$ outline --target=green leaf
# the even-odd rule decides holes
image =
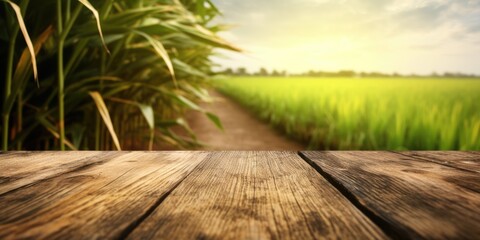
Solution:
[[[194,132],[191,128],[187,121],[183,118],[178,118],[176,121],[176,123],[188,132],[190,136],[194,138],[195,140],[196,138],[196,136]]]
[[[38,73],[36,60],[34,47],[27,30],[22,16],[20,7],[16,4],[8,0],[0,0],[9,3],[16,15],[17,20],[22,33],[26,42],[28,49],[30,53],[33,70],[34,74],[34,78],[37,82],[38,85]]]
[[[72,142],[75,147],[75,148],[79,149],[85,134],[86,130],[86,126],[79,124],[75,124],[71,126],[70,129],[69,133],[71,134]]]
[[[187,106],[192,109],[194,110],[201,111],[203,110],[198,106],[198,105],[186,98],[180,95],[179,95],[175,97],[177,98],[177,99],[186,106]]]
[[[60,135],[58,132],[57,128],[44,117],[42,116],[38,117],[37,118],[38,122],[46,128],[56,139],[60,139]],[[78,150],[69,140],[65,139],[64,140],[64,144],[66,145],[73,150]]]
[[[202,78],[207,78],[207,75],[204,73],[198,70],[186,63],[178,59],[174,59],[173,62],[177,70],[180,69],[184,72],[191,76],[198,76]]]
[[[152,130],[155,128],[155,120],[154,113],[153,109],[151,105],[142,104],[138,103],[137,105],[141,111],[147,122],[151,131]]]
[[[137,106],[140,110],[146,121],[149,126],[150,130],[153,130],[155,127],[155,118],[153,108],[151,105],[144,104],[133,101],[127,99],[123,99],[110,97],[106,99],[109,100],[116,102]]]
[[[176,81],[175,74],[172,62],[166,50],[163,45],[160,41],[145,33],[138,31],[132,31],[135,33],[145,38],[149,42],[156,52],[164,61],[170,73],[175,84],[176,85],[177,85]]]
[[[14,72],[12,89],[12,93],[7,99],[4,104],[6,111],[10,112],[17,97],[19,93],[23,91],[28,79],[31,74],[30,68],[31,62],[31,58],[29,53],[28,46],[22,53]],[[44,32],[37,37],[34,43],[35,54],[38,54],[44,43],[51,35],[53,33],[53,29],[50,25]]]
[[[207,102],[212,102],[212,97],[208,94],[208,90],[207,92],[206,89],[199,87],[195,87],[187,83],[183,83],[183,88],[193,94],[197,97],[202,101]]]
[[[203,42],[208,45],[211,45],[231,50],[239,52],[243,51],[239,48],[220,38],[216,35],[205,28],[197,24],[190,26],[181,24],[174,22],[169,22],[170,26],[175,28],[180,31],[186,34],[192,38],[198,41]]]
[[[205,113],[208,118],[220,129],[223,131],[224,129],[220,119],[219,118],[219,117],[214,114],[210,112],[207,112]]]
[[[100,19],[98,12],[90,3],[88,0],[77,0],[81,3],[88,9],[91,11],[94,16],[96,20],[97,26],[98,31],[102,41],[102,43],[105,49],[108,53],[110,53],[106,45],[103,35],[101,26]]]
[[[93,99],[101,116],[111,135],[117,150],[121,150],[119,140],[113,126],[108,109],[105,104],[103,99],[99,92],[93,91],[95,92],[89,92],[90,95]]]

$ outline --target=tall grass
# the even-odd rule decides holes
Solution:
[[[255,111],[258,115],[284,131],[292,137],[309,144],[310,149],[364,149],[399,150],[411,149],[422,150],[480,150],[480,80],[476,79],[375,78],[303,78],[299,77],[283,78],[240,77],[218,81],[218,85],[221,90]]]
[[[213,48],[238,49],[221,39],[215,33],[223,28],[210,22],[219,13],[210,0],[99,0],[89,2],[85,0],[50,0],[36,1],[20,0],[10,2],[19,6],[26,29],[35,49],[35,59],[38,63],[39,87],[33,79],[32,64],[24,35],[18,35],[19,21],[11,4],[5,0],[0,0],[0,7],[0,54],[7,59],[1,62],[2,85],[5,89],[2,101],[2,150],[18,149],[104,149],[153,148],[155,142],[166,142],[181,147],[197,144],[194,137],[179,137],[170,130],[175,126],[188,127],[181,114],[187,109],[202,110],[195,104],[195,100],[209,100],[208,94],[204,89],[212,63],[208,60]],[[218,119],[210,113],[205,113],[218,125]]]

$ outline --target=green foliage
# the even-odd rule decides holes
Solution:
[[[212,64],[208,58],[215,47],[233,50],[239,50],[218,37],[215,32],[222,27],[214,25],[210,21],[220,13],[209,0],[47,0],[37,1],[19,0],[10,2],[2,0],[0,4],[0,54],[8,57],[0,65],[2,85],[5,89],[2,99],[2,123],[3,149],[65,149],[100,149],[151,148],[154,142],[163,141],[183,148],[196,143],[194,138],[181,138],[169,130],[176,125],[190,130],[181,116],[187,108],[202,111],[194,102],[200,99],[208,99],[208,94],[203,90]],[[18,5],[25,24],[25,29],[33,44],[24,44],[27,37],[18,34],[19,30],[18,12],[13,11],[11,3]],[[32,59],[38,62],[39,88],[33,79]],[[30,58],[31,46],[35,49],[35,59]],[[207,114],[217,126],[217,119]]]
[[[370,78],[304,78],[300,77],[282,78],[241,77],[216,81],[221,90],[255,111],[258,115],[298,140],[309,143],[311,149],[403,150],[407,149],[422,150],[480,150],[480,80],[476,79]]]

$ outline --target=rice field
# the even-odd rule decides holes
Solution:
[[[320,78],[298,77],[234,77],[216,80],[215,83],[219,90],[236,100],[254,112],[261,118],[278,128],[294,139],[307,143],[310,149],[393,150],[480,150],[480,79],[408,78]]]

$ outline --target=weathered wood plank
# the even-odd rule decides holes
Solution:
[[[28,238],[55,239],[93,239],[120,238],[131,230],[161,202],[176,185],[184,179],[207,154],[203,152],[188,153],[184,152],[133,152],[121,154],[111,160],[63,174],[31,185],[0,196],[0,239]]]
[[[39,181],[63,174],[63,173],[76,170],[90,164],[94,164],[104,161],[120,153],[116,152],[75,151],[69,152],[46,151],[44,152],[7,152],[0,154],[0,196],[5,193]]]
[[[293,239],[316,239],[320,238],[351,239],[380,239],[386,237],[375,225],[345,198],[319,174],[294,152],[216,152],[200,164],[144,222],[128,236],[132,239]]]
[[[448,166],[469,171],[472,171],[480,173],[480,156],[479,152],[474,152],[452,151],[402,151],[397,153],[425,160],[434,162]]]
[[[333,182],[364,209],[370,212],[387,225],[402,238],[451,239],[478,239],[480,235],[480,175],[470,172],[389,152],[308,152],[301,152],[321,173]]]

